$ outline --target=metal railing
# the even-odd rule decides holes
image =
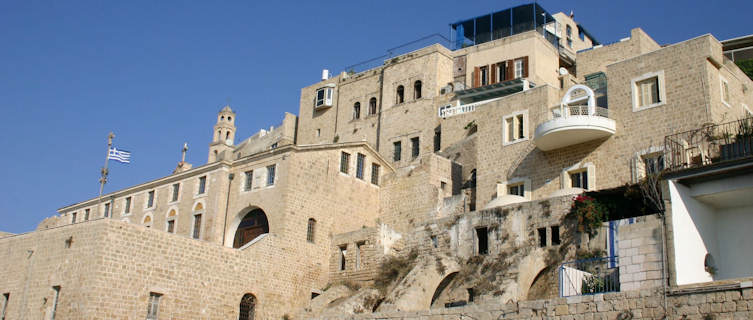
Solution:
[[[552,118],[556,118],[574,116],[597,116],[607,118],[609,118],[608,113],[608,109],[601,107],[593,107],[593,113],[588,106],[583,105],[581,106],[565,106],[560,108],[556,108],[552,109]]]
[[[666,136],[664,140],[666,168],[667,171],[674,171],[711,165],[746,158],[753,157],[753,117],[746,118],[722,124],[704,124],[700,128]]]
[[[438,114],[440,118],[445,118],[466,113],[474,112],[477,107],[499,99],[501,98],[495,98],[468,104],[453,106],[450,104],[439,108],[439,113]]]
[[[563,297],[613,292],[620,292],[618,257],[612,256],[613,257],[595,258],[573,261],[563,263],[559,269],[559,280],[560,296]]]
[[[412,41],[404,43],[398,46],[386,50],[385,54],[351,65],[344,67],[343,71],[350,73],[358,73],[384,65],[386,60],[414,51],[419,50],[425,47],[435,44],[439,44],[445,47],[450,47],[450,40],[443,36],[437,33],[428,35]]]

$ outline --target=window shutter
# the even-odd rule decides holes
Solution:
[[[522,58],[523,60],[523,77],[526,78],[528,77],[529,73],[529,67],[528,60],[528,56],[526,56]]]
[[[493,84],[497,82],[497,72],[498,64],[494,64],[490,65],[490,67],[491,70],[490,77],[491,78],[489,82],[491,84]]]
[[[472,87],[479,87],[480,85],[480,67],[474,67],[473,78]]]
[[[509,80],[514,78],[514,61],[512,60],[508,60],[506,63],[506,67],[505,80]]]
[[[327,88],[326,91],[326,100],[325,105],[331,106],[332,105],[332,101],[333,89],[331,88]]]

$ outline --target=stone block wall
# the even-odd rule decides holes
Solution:
[[[627,225],[623,225],[619,227],[619,262],[620,268],[619,278],[621,291],[630,291],[658,287],[662,286],[663,273],[662,268],[662,252],[661,219],[654,215],[650,216],[639,217],[639,222]]]

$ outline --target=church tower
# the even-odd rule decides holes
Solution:
[[[236,128],[234,124],[235,114],[230,107],[227,105],[218,113],[217,122],[214,127],[213,138],[209,148],[208,162],[214,162],[222,159],[229,158],[233,149],[234,139]]]

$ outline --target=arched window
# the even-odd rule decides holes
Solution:
[[[254,314],[256,302],[256,297],[252,294],[245,294],[242,298],[240,304],[239,316],[238,320],[254,320]]]
[[[422,96],[422,82],[419,80],[418,80],[414,82],[414,99],[420,99]]]
[[[312,218],[308,218],[307,233],[307,241],[311,243],[314,243],[315,238],[315,232],[316,220]]]
[[[148,216],[145,216],[143,220],[143,224],[148,228],[150,228],[152,225],[152,220],[151,216],[147,215]]]
[[[353,119],[359,119],[360,117],[360,102],[356,102],[353,107]]]
[[[200,239],[201,235],[202,225],[203,210],[203,206],[201,203],[197,203],[194,208],[193,213],[193,223],[191,236],[195,239]]]
[[[369,115],[371,115],[376,114],[377,110],[377,100],[375,97],[371,97],[369,101]]]
[[[403,103],[404,101],[404,87],[401,85],[397,87],[396,94],[396,103]]]

